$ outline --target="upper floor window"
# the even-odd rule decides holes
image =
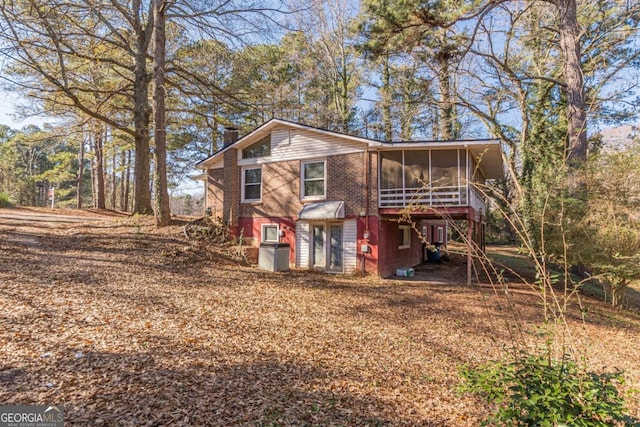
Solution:
[[[262,179],[261,168],[246,168],[242,170],[242,198],[243,202],[247,202],[260,201],[261,197]]]
[[[246,159],[249,158],[265,157],[271,155],[271,138],[270,134],[265,137],[254,143],[242,150],[242,158]]]
[[[302,181],[301,190],[301,198],[314,199],[324,199],[326,196],[326,161],[323,160],[319,161],[315,161],[303,162],[301,165],[301,177]]]

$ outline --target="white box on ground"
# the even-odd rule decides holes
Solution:
[[[403,277],[413,277],[415,273],[414,269],[412,268],[398,268],[396,271],[396,276]]]

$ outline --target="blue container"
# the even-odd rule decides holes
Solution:
[[[427,257],[428,261],[435,262],[437,262],[441,260],[440,248],[441,244],[438,243],[434,245],[436,247],[432,250],[431,248],[427,248]]]

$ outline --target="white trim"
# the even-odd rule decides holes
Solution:
[[[280,238],[280,231],[279,224],[275,223],[266,223],[261,225],[261,242],[279,242]],[[276,229],[276,239],[274,240],[268,240],[266,239],[265,228],[267,227],[275,227]]]
[[[300,199],[303,201],[321,200],[325,200],[327,195],[327,163],[326,159],[314,159],[312,160],[307,160],[301,161],[300,166]],[[323,180],[323,195],[319,196],[308,196],[304,194],[305,186],[305,170],[304,166],[307,164],[312,164],[314,163],[323,163],[323,171],[324,175]],[[316,178],[310,180],[316,181],[320,180]]]
[[[400,230],[403,232],[402,237],[403,240],[401,241],[399,247],[398,245],[398,249],[407,249],[411,247],[411,227],[408,225],[399,225],[398,228],[400,232]],[[408,237],[407,242],[405,242],[405,237]]]
[[[242,203],[247,203],[258,202],[262,200],[263,179],[262,174],[262,169],[259,165],[258,167],[243,167],[241,170],[241,197]],[[260,198],[256,199],[245,199],[245,171],[254,169],[259,169],[261,173],[260,174]],[[258,183],[251,183],[248,185],[255,185]]]

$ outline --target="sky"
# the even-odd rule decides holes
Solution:
[[[29,118],[22,120],[16,119],[15,116],[17,99],[10,93],[5,91],[0,90],[0,125],[6,125],[13,129],[20,129],[27,125],[32,124],[40,126],[46,121],[41,118]]]

